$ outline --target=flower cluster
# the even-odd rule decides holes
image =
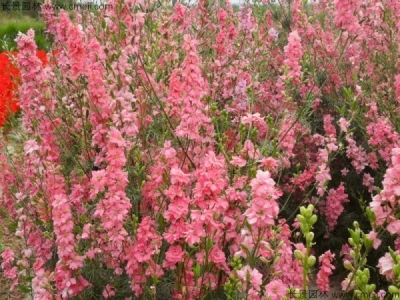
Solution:
[[[330,288],[329,283],[329,276],[333,274],[333,270],[336,268],[332,265],[333,258],[334,260],[335,255],[333,254],[328,250],[324,254],[319,257],[319,261],[321,265],[320,269],[317,274],[317,280],[316,282],[318,286],[318,289],[323,292],[329,292]]]
[[[17,98],[15,94],[17,88],[16,84],[18,83],[19,79],[19,70],[14,65],[12,60],[16,58],[17,52],[2,52],[0,55],[0,84],[1,82],[0,91],[0,126],[4,125],[10,113],[14,113],[20,110]],[[41,50],[36,52],[37,57],[40,58],[43,64],[46,64],[47,59],[46,52]]]
[[[96,12],[55,13],[47,1],[42,14],[54,43],[51,51],[42,58],[36,47],[32,30],[17,36],[18,52],[9,57],[19,69],[6,68],[11,62],[0,55],[0,111],[4,124],[6,106],[21,110],[20,126],[6,139],[0,136],[0,222],[5,234],[19,240],[15,243],[8,243],[0,258],[4,275],[13,281],[13,287],[31,291],[35,299],[109,298],[122,299],[213,299],[225,296],[230,299],[284,299],[292,292],[306,289],[315,273],[320,291],[329,291],[329,279],[342,261],[348,273],[343,290],[353,290],[355,297],[389,286],[392,293],[400,288],[397,277],[398,255],[400,226],[398,201],[400,196],[399,95],[398,53],[399,49],[398,6],[391,0],[352,0],[320,1],[311,8],[303,1],[283,1],[278,14],[273,6],[244,5],[237,12],[229,1],[200,1],[191,7],[179,2],[173,7],[149,0],[109,0],[109,9]],[[372,258],[377,253],[388,253],[378,263],[382,277],[378,284],[369,284]],[[349,219],[354,219],[354,230],[346,227]],[[11,81],[10,75],[16,76],[18,88]],[[350,244],[329,243],[328,238]],[[341,246],[346,257],[338,256]]]

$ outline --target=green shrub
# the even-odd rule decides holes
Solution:
[[[51,42],[46,38],[45,29],[45,25],[41,20],[37,20],[26,16],[22,16],[18,19],[15,17],[11,18],[7,18],[7,15],[1,15],[2,22],[0,24],[0,52],[6,50],[16,50],[16,44],[14,40],[19,32],[26,33],[31,27],[35,32],[35,41],[37,45],[39,50],[48,50],[51,44]]]

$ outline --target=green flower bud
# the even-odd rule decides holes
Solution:
[[[268,264],[270,261],[264,257],[261,256],[259,259],[260,259],[260,261],[266,264]]]
[[[361,286],[362,285],[362,281],[360,277],[356,277],[355,280],[357,286]]]
[[[312,255],[313,256],[308,257],[307,263],[309,267],[315,266],[314,265],[316,262],[316,257]]]
[[[306,222],[305,217],[304,219],[303,215],[298,214],[297,217],[298,221],[303,224]]]
[[[365,256],[361,261],[361,265],[366,265],[367,261],[367,259]],[[368,276],[369,276],[369,275],[368,274]]]
[[[301,208],[300,206],[300,214],[303,216],[305,216],[306,212],[306,208],[302,206]]]
[[[359,235],[355,232],[351,230],[350,233],[351,237],[353,240],[355,244],[359,244]]]
[[[393,271],[396,276],[399,276],[400,274],[400,266],[398,265],[394,265],[393,267]]]
[[[218,108],[216,103],[212,103],[210,107],[210,110],[213,112],[215,112],[217,109]]]
[[[362,275],[361,278],[362,283],[367,284],[369,279],[366,275]]]
[[[371,285],[367,285],[367,290],[368,294],[370,294],[374,292],[376,288],[376,285],[374,284],[369,284]]]
[[[367,250],[371,249],[371,248],[373,245],[373,240],[368,239],[366,236],[364,236],[363,241],[365,246]]]
[[[389,291],[389,293],[394,294],[398,294],[399,292],[398,288],[394,287],[396,286],[390,285],[388,289]]]
[[[343,264],[345,268],[346,269],[350,271],[353,271],[354,269],[354,268],[349,260],[345,260]]]
[[[316,223],[318,218],[317,219],[317,215],[312,215],[309,221],[310,224],[313,225]]]
[[[294,255],[297,260],[302,261],[303,259],[303,255],[301,251],[297,249],[294,251]]]
[[[312,232],[310,232],[305,235],[307,241],[312,241],[314,237],[314,233]]]

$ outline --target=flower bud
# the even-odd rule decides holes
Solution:
[[[362,275],[361,278],[362,283],[367,284],[369,279],[366,275]]]
[[[400,266],[398,265],[394,265],[393,267],[393,271],[396,276],[396,277],[400,275]]]
[[[316,262],[316,257],[312,255],[313,256],[308,257],[307,263],[309,267],[315,266],[314,265]]]
[[[306,208],[302,206],[301,208],[300,206],[300,214],[303,216],[305,216],[306,212]]]
[[[359,237],[358,233],[351,230],[350,229],[350,234],[352,239],[355,244],[359,244]]]
[[[350,271],[353,271],[354,269],[354,268],[349,260],[345,260],[343,264],[345,268],[346,269]]]
[[[366,286],[368,295],[369,294],[372,294],[375,290],[376,289],[376,285],[375,284],[371,284]]]
[[[297,249],[294,251],[294,255],[297,260],[302,261],[303,257],[303,255],[301,251]]]
[[[394,294],[398,294],[399,292],[398,288],[394,287],[396,286],[390,285],[388,289],[389,291],[389,293]]]
[[[260,261],[266,264],[270,263],[269,262],[269,260],[264,257],[261,256],[259,259],[260,259]]]
[[[367,268],[363,270],[363,274],[369,278],[370,276],[370,272],[368,268]]]
[[[355,280],[357,286],[361,286],[362,285],[362,281],[360,277],[356,277]]]
[[[305,236],[307,241],[312,241],[314,237],[314,233],[312,232],[310,232],[305,235],[307,236]]]
[[[305,218],[303,217],[304,216],[299,214],[298,213],[297,218],[300,223],[305,223]]]

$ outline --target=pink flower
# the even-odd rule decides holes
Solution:
[[[109,133],[109,143],[110,143],[119,147],[123,147],[126,145],[126,141],[125,140],[122,136],[120,131],[119,130],[115,128],[111,128],[110,132]]]
[[[246,124],[251,124],[257,129],[259,133],[258,136],[260,137],[265,136],[266,133],[268,129],[268,125],[266,123],[263,116],[262,118],[260,114],[261,113],[250,114],[248,113],[247,115],[241,118],[241,123]]]
[[[344,188],[343,182],[342,181],[337,189],[330,189],[325,203],[322,208],[322,210],[324,213],[330,230],[333,230],[337,223],[338,218],[344,210],[343,204],[349,201],[348,196]]]
[[[271,177],[271,175],[269,171],[261,171],[259,170],[256,175],[256,178],[252,179],[250,184],[252,187],[253,193],[255,196],[262,197],[267,197],[271,199],[277,199],[281,196],[281,192],[275,190],[275,182]]]
[[[317,275],[317,280],[316,282],[318,286],[318,289],[323,292],[329,292],[330,287],[329,286],[329,276],[333,274],[332,270],[336,269],[335,268],[331,263],[334,258],[335,255],[330,252],[330,251],[331,250],[327,251],[319,257],[319,261],[321,266],[319,271]]]
[[[203,238],[206,234],[202,224],[198,222],[196,222],[192,224],[188,224],[187,229],[187,231],[185,231],[185,239],[188,244],[192,246],[193,245],[196,243],[199,243],[201,239],[202,236]]]
[[[228,267],[226,261],[226,257],[224,252],[219,248],[216,246],[214,246],[210,252],[209,256],[209,260],[213,262],[214,262],[215,265],[221,267],[219,268],[226,269],[227,271]]]
[[[1,256],[3,260],[1,267],[4,268],[4,266],[11,263],[14,259],[14,255],[13,251],[9,248],[7,248],[2,252]]]
[[[177,220],[186,216],[189,211],[189,203],[187,199],[183,198],[176,198],[169,204],[168,209],[165,213],[164,215],[167,220],[174,222]]]
[[[349,273],[345,279],[341,282],[341,286],[343,291],[349,291],[353,290],[355,286],[355,281],[353,277],[352,279],[353,273]]]
[[[270,28],[268,32],[268,34],[272,39],[276,41],[277,40],[279,35],[278,31],[274,28]]]
[[[377,232],[373,231],[372,231],[368,234],[367,235],[368,239],[373,240],[373,248],[377,250],[380,245],[382,241],[378,238],[378,236]]]
[[[34,152],[35,151],[39,149],[39,147],[36,141],[34,140],[29,140],[25,142],[25,144],[24,148],[25,154],[29,154]]]
[[[249,289],[248,284],[249,282],[251,286],[255,291],[260,291],[260,289],[262,282],[262,274],[256,269],[252,269],[247,265],[242,268],[242,269],[237,271],[238,278],[242,281],[243,285],[243,290],[245,291]]]
[[[170,247],[166,253],[166,256],[163,267],[164,266],[166,268],[175,269],[176,267],[175,265],[180,262],[183,262],[184,256],[184,252],[181,247],[177,245],[172,245],[174,246],[170,246]]]
[[[247,163],[247,161],[240,156],[232,156],[232,160],[229,162],[233,165],[240,167],[244,167]]]
[[[315,178],[318,183],[318,186],[317,191],[319,196],[323,196],[325,192],[326,188],[325,185],[327,181],[331,180],[330,170],[329,167],[328,168],[324,162],[321,166],[320,166]]]
[[[391,222],[390,223],[387,227],[387,230],[392,234],[398,234],[400,231],[400,220],[396,220]]]
[[[301,67],[299,61],[303,55],[303,51],[301,43],[301,39],[299,35],[297,29],[289,34],[288,41],[289,42],[284,48],[286,58],[283,63],[288,67],[289,67],[289,71],[287,75],[289,78],[292,77],[295,83],[299,83],[302,72],[301,71]]]
[[[181,169],[174,167],[172,167],[170,173],[171,179],[171,183],[175,185],[180,183],[182,184],[186,184],[190,182],[190,179],[188,175],[184,173],[183,172]]]
[[[392,280],[393,276],[393,270],[394,262],[390,254],[391,253],[386,253],[385,256],[384,256],[380,258],[377,266],[379,269],[380,274],[385,275],[388,280]],[[398,254],[398,250],[394,253]]]
[[[270,157],[266,158],[262,158],[260,161],[267,170],[273,173],[276,169],[278,165],[278,163],[274,158]]]
[[[107,284],[102,294],[105,299],[110,298],[114,296],[115,296],[116,292],[115,294],[115,288],[109,284]]]
[[[335,14],[335,25],[339,28],[346,30],[350,33],[357,34],[359,30],[360,26],[358,22],[358,19],[354,16],[354,12],[359,10],[360,6],[360,1],[356,0],[335,0],[334,3],[336,6],[337,10]]]
[[[287,294],[287,286],[279,279],[275,279],[268,283],[265,287],[265,295],[269,297],[270,299],[271,300],[282,300]]]
[[[83,239],[88,239],[90,236],[90,229],[92,225],[93,224],[85,224],[82,230],[83,231],[81,237]]]
[[[178,22],[182,20],[184,20],[187,9],[187,7],[183,5],[178,2],[178,3],[175,4],[174,9],[174,15],[173,13],[172,19],[174,22]]]
[[[105,189],[107,181],[107,175],[105,170],[100,170],[96,171],[92,171],[92,177],[90,181],[92,188],[90,194],[91,192],[91,197],[95,197],[97,194]]]
[[[341,248],[340,255],[343,256],[343,259],[346,260],[352,261],[353,260],[349,253],[350,253],[350,249],[351,251],[352,249],[349,244],[343,244]]]
[[[332,121],[335,119],[329,114],[325,114],[323,118],[324,125],[323,123],[323,125],[326,137],[327,136],[336,136],[336,129],[334,125],[332,125]]]
[[[344,132],[346,133],[350,124],[350,122],[348,122],[345,118],[341,117],[343,118],[340,118],[338,122],[339,124],[340,129]]]

